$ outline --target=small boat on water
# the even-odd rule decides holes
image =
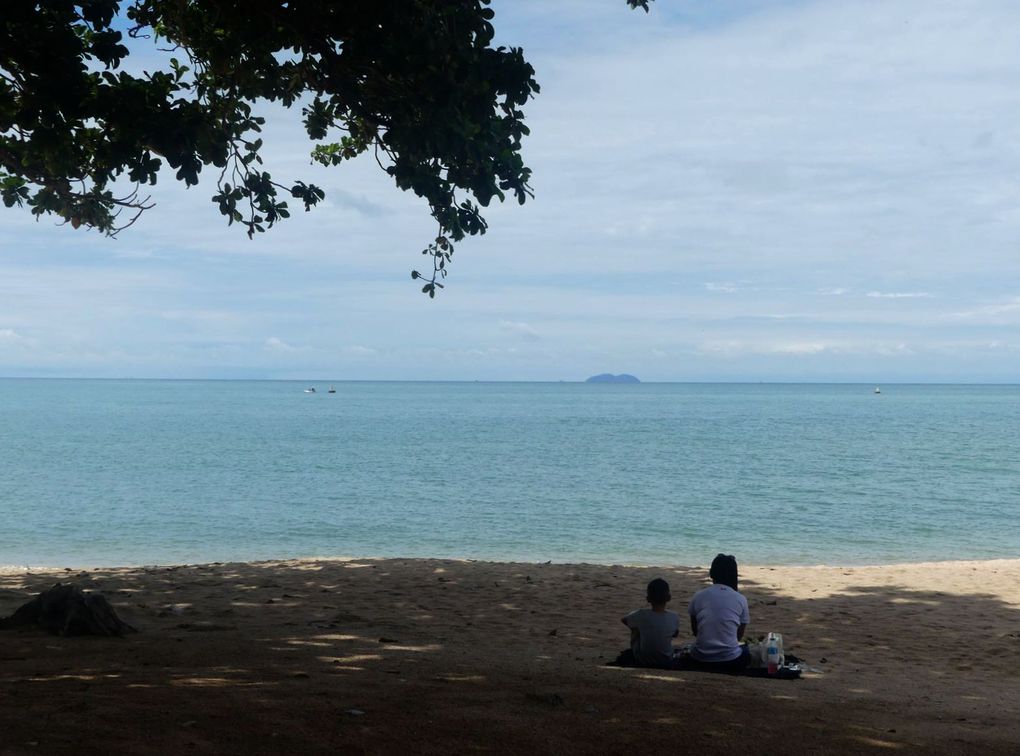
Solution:
[[[331,385],[328,390],[328,393],[330,394],[334,394],[337,392],[336,391],[335,387]]]
[[[876,394],[881,394],[881,388],[876,386],[873,393]]]
[[[316,389],[313,387],[309,387],[311,388],[306,388],[303,393],[316,393]]]

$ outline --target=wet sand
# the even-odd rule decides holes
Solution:
[[[105,593],[122,617],[142,631],[123,639],[54,637],[37,630],[0,632],[0,754],[135,753],[622,753],[629,752],[766,753],[927,752],[1020,753],[1020,560],[919,564],[878,567],[741,567],[741,587],[751,606],[750,637],[773,629],[784,634],[787,648],[809,667],[802,680],[788,681],[606,667],[628,640],[619,617],[642,604],[645,583],[658,575],[671,582],[675,610],[684,615],[687,598],[707,581],[705,566],[669,568],[394,559],[292,561],[165,567],[0,573],[0,617],[60,579]]]

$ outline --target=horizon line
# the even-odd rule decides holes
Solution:
[[[0,375],[0,381],[26,380],[53,381],[140,381],[163,382],[258,382],[347,384],[362,383],[445,383],[468,384],[472,383],[501,384],[589,384],[588,379],[474,379],[466,378],[444,379],[347,379],[325,378],[299,378],[147,377],[123,376],[86,376]],[[640,380],[636,383],[590,382],[594,385],[629,386],[642,385],[791,385],[904,386],[914,385],[949,386],[1020,386],[1020,380],[965,380],[951,381],[932,379],[894,380],[787,380],[721,379],[717,380],[689,379]]]

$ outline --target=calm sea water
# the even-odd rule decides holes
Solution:
[[[888,385],[876,396],[872,386],[845,385],[398,383],[337,383],[337,394],[303,392],[305,385],[291,382],[21,380],[0,380],[0,564],[49,566],[185,562],[323,555],[448,556],[487,559],[703,564],[721,549],[746,562],[850,564],[1020,556],[1020,386]]]

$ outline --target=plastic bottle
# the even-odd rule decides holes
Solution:
[[[774,633],[769,633],[767,639],[767,671],[769,675],[774,675],[777,673],[779,664],[779,655],[776,637]]]

